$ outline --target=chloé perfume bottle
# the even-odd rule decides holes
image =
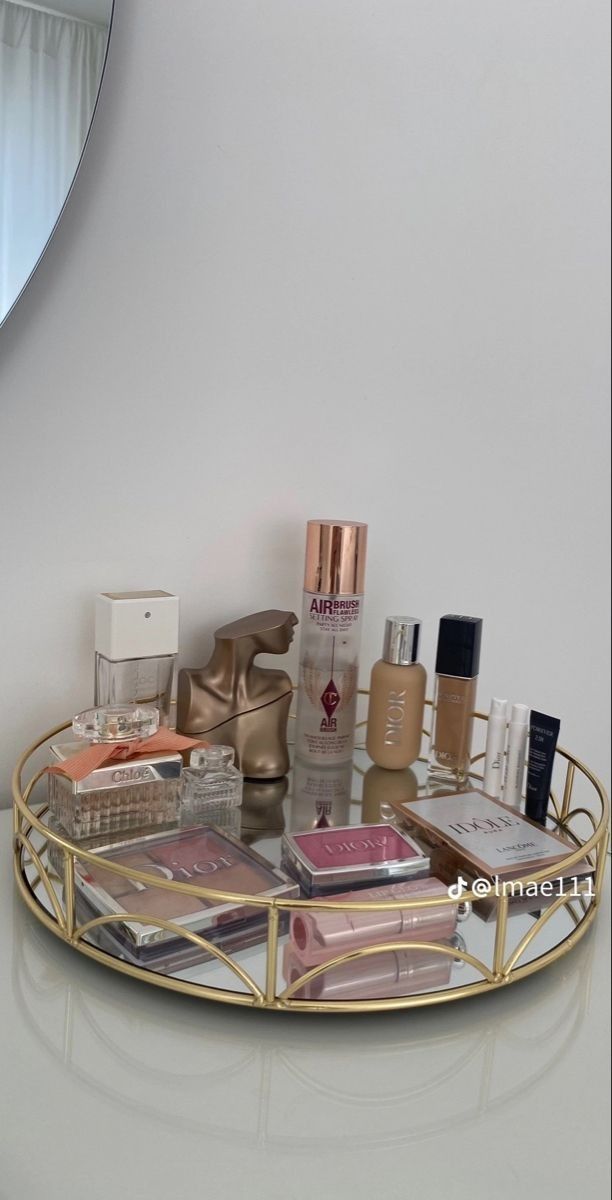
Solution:
[[[358,663],[361,633],[367,532],[367,524],[317,520],[308,522],[300,652],[296,739],[296,753],[305,762],[333,765],[349,761],[353,755],[358,683]]]
[[[78,741],[51,746],[52,768],[47,779],[50,814],[70,838],[80,841],[102,835],[117,835],[132,830],[151,830],[177,821],[182,757],[180,752],[154,749],[159,719],[156,709],[125,706],[107,706],[78,714],[73,721],[73,731]],[[88,745],[95,746],[98,753],[89,765],[82,753]],[[130,742],[134,747],[134,755],[130,757]],[[150,753],[147,747],[148,742],[152,743]]]
[[[440,621],[436,663],[436,677],[433,708],[432,730],[428,769],[430,774],[441,779],[462,783],[469,775],[471,760],[471,750],[482,633],[482,619],[468,616],[446,615]]]
[[[181,783],[180,820],[181,825],[212,824],[237,834],[240,829],[240,807],[242,802],[243,780],[241,773],[234,765],[234,749],[228,746],[214,745],[195,749],[191,753],[189,767],[184,769]]]
[[[96,598],[95,617],[95,684],[94,701],[95,705],[126,704],[153,705],[159,710],[160,724],[167,725],[169,721],[174,669],[178,650],[179,598],[164,591],[146,592],[112,592],[99,594]]]

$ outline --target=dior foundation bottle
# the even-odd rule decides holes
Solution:
[[[482,619],[468,616],[446,615],[440,621],[436,663],[436,674],[428,771],[431,776],[448,781],[451,785],[464,782],[469,774],[482,630]]]
[[[94,702],[96,706],[123,704],[154,706],[159,711],[160,724],[169,725],[174,670],[178,651],[179,615],[179,600],[177,596],[158,590],[149,592],[111,592],[98,594],[95,606],[95,681]]]
[[[413,617],[390,617],[386,619],[382,658],[375,663],[371,676],[366,745],[369,756],[378,767],[394,770],[402,770],[409,766],[418,758],[421,743],[426,685],[426,670],[417,660],[421,622]]]

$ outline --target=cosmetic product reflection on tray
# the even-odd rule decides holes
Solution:
[[[266,939],[267,909],[251,907],[243,903],[209,901],[189,892],[192,885],[249,896],[297,897],[300,889],[286,875],[230,834],[204,826],[164,833],[98,850],[99,862],[94,865],[76,859],[75,878],[82,913],[94,915],[114,915],[118,918],[111,926],[104,926],[104,943],[129,961],[159,970],[178,969],[210,958],[210,953],[154,923],[159,917],[203,937],[218,946],[235,951]],[[104,866],[108,862],[144,872],[151,876],[150,886],[111,872]],[[178,892],[154,886],[157,878],[178,882],[183,890]],[[150,922],[133,920],[131,913],[150,918]]]
[[[390,820],[394,818],[392,803],[416,798],[419,790],[418,776],[412,768],[401,770],[388,770],[372,764],[364,774],[363,781],[361,815],[364,823],[377,823],[383,820]]]
[[[289,781],[286,776],[279,779],[263,781],[245,780],[243,784],[243,800],[241,814],[241,840],[249,846],[260,840],[278,837],[283,833],[286,823],[284,802],[289,790]]]
[[[353,760],[334,766],[322,766],[301,761],[296,755],[294,759],[292,778],[291,832],[317,828],[324,828],[330,826],[344,826],[350,822],[351,792],[353,780]]]
[[[359,1000],[407,996],[422,991],[434,991],[449,986],[453,964],[452,956],[422,948],[412,948],[401,951],[385,951],[327,968],[293,993],[294,998],[313,1001]],[[294,983],[309,970],[292,945],[288,943],[283,954],[283,974],[287,985]]]

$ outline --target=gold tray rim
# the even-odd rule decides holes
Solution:
[[[175,931],[210,952],[232,970],[247,991],[233,991],[175,978],[122,960],[84,940],[84,935],[97,925],[111,923],[114,918],[98,918],[77,926],[75,915],[74,857],[96,863],[96,855],[48,829],[42,820],[47,804],[34,807],[29,803],[36,785],[45,772],[42,768],[22,787],[23,770],[35,752],[71,725],[65,721],[35,740],[19,757],[12,775],[14,834],[14,873],[19,893],[31,912],[44,926],[78,952],[114,970],[162,988],[224,1003],[267,1010],[330,1013],[394,1010],[442,1003],[488,992],[522,979],[558,960],[578,943],[595,919],[600,904],[608,841],[609,801],[603,784],[581,760],[560,746],[555,753],[568,764],[561,804],[551,792],[550,805],[556,826],[576,843],[576,850],[550,867],[527,875],[514,882],[526,887],[566,872],[584,857],[591,858],[594,874],[590,904],[579,921],[569,905],[578,896],[560,896],[545,910],[508,958],[505,954],[509,899],[507,895],[494,896],[496,928],[492,970],[468,952],[452,951],[436,943],[402,942],[368,947],[340,955],[313,969],[279,993],[276,987],[279,923],[282,910],[373,911],[445,906],[457,902],[451,897],[409,901],[396,900],[343,903],[330,898],[300,899],[249,896],[190,885],[190,892],[205,899],[244,903],[267,910],[266,985],[261,989],[239,963],[200,936],[158,919],[160,927]],[[388,998],[339,1001],[296,999],[293,994],[329,967],[388,950],[418,948],[465,959],[482,975],[482,980],[445,990]],[[518,966],[522,954],[557,910],[568,906],[576,925],[569,935],[542,955]],[[29,840],[32,829],[59,846],[64,858],[65,912],[60,905],[43,863]],[[571,808],[576,771],[590,782],[600,804],[599,821],[588,807]],[[577,814],[590,818],[594,832],[583,842],[567,827]],[[147,873],[109,863],[111,871],[143,883],[150,878]],[[32,889],[41,881],[51,901],[53,914],[42,905]],[[180,893],[185,889],[173,881],[157,880],[157,886]],[[26,867],[33,864],[38,874],[32,886],[27,876]],[[479,899],[471,890],[462,894],[465,901]],[[476,720],[487,722],[487,713],[475,712]],[[472,767],[484,756],[474,756]]]

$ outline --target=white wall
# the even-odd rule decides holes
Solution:
[[[371,526],[364,674],[378,653],[384,614],[405,609],[426,619],[425,657],[430,664],[438,615],[449,610],[485,617],[481,702],[495,691],[560,715],[564,742],[605,775],[608,757],[605,538],[607,370],[607,133],[605,120],[608,4],[599,0],[290,0],[118,0],[108,73],[86,161],[62,223],[33,282],[0,335],[2,618],[2,794],[18,748],[91,699],[92,595],[102,588],[164,587],[183,597],[182,661],[195,666],[206,657],[209,631],[224,620],[262,607],[299,605],[305,519],[317,515],[368,520]]]

